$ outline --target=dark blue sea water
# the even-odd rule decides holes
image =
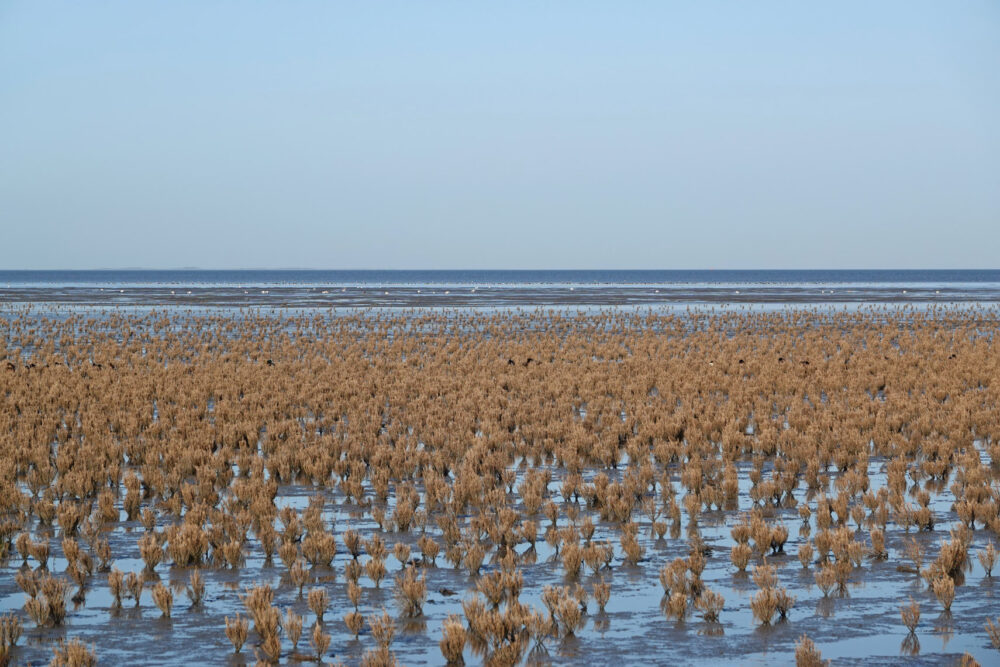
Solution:
[[[928,303],[1000,303],[1000,270],[536,270],[356,271],[316,270],[191,270],[0,271],[0,304],[54,304],[144,306],[187,305],[217,307],[265,306],[280,307],[474,307],[557,305],[598,306],[679,304]]]
[[[105,285],[118,286],[163,285],[457,285],[575,284],[580,285],[761,284],[936,284],[955,283],[1000,285],[1000,270],[515,270],[213,270],[191,269],[169,270],[0,271],[0,286],[57,285],[62,286]]]

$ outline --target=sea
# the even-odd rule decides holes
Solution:
[[[0,305],[32,305],[102,307],[160,307],[181,306],[215,308],[474,308],[560,306],[568,307],[721,305],[844,304],[995,304],[1000,302],[1000,270],[403,270],[72,270],[0,271]]]

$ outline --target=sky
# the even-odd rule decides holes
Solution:
[[[650,1],[360,2],[72,1],[0,1],[0,270],[140,267],[385,269],[1000,268],[1000,2],[991,1],[685,2]]]

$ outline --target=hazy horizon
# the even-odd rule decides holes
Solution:
[[[927,267],[857,267],[853,268],[822,266],[803,268],[765,267],[692,267],[688,268],[654,267],[572,267],[559,268],[539,267],[530,268],[516,267],[484,267],[480,268],[460,267],[430,268],[399,267],[389,268],[372,267],[264,266],[236,266],[227,268],[200,266],[95,266],[74,268],[58,267],[8,269],[0,267],[0,271],[23,272],[125,272],[133,271],[152,272],[179,272],[183,271],[224,272],[399,272],[535,272],[708,272],[716,271],[723,272],[895,272],[985,272],[1000,270],[1000,266],[980,266],[958,267],[935,266]]]
[[[0,269],[51,270],[141,268],[376,270],[587,270],[579,267],[728,270],[787,269],[971,269],[998,266],[1000,228],[1000,5],[982,0],[959,4],[925,2],[761,3],[379,3],[113,2],[90,4],[22,0],[0,4],[0,230],[6,251]]]
[[[226,268],[193,266],[169,267],[122,266],[113,267],[15,269],[0,268],[0,274],[11,273],[123,273],[136,272],[159,273],[202,272],[232,273],[237,272],[255,273],[375,273],[473,273],[477,274],[506,273],[671,273],[685,274],[706,273],[738,273],[757,274],[780,273],[798,274],[805,273],[851,273],[856,274],[905,273],[973,273],[986,274],[1000,272],[999,267],[900,267],[896,268],[874,267],[849,268],[837,267],[784,268],[780,267],[742,267],[710,268],[700,267],[680,269],[672,268],[628,267],[509,268],[495,267],[471,268],[467,267],[445,268],[388,268],[366,267],[343,268],[321,267],[238,267]]]

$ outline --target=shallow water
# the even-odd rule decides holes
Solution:
[[[757,589],[748,575],[737,573],[729,561],[730,529],[752,503],[742,494],[739,510],[705,512],[699,519],[702,535],[713,550],[702,577],[708,587],[726,597],[719,623],[707,623],[694,615],[679,623],[661,612],[662,590],[657,578],[661,565],[688,554],[685,541],[688,516],[682,510],[681,529],[660,540],[650,537],[646,519],[639,537],[647,555],[636,567],[625,564],[612,525],[598,522],[594,539],[612,538],[616,553],[611,569],[599,573],[612,584],[612,595],[604,614],[590,601],[586,627],[568,640],[549,639],[544,650],[527,655],[528,664],[608,663],[626,654],[630,664],[706,664],[724,661],[763,665],[793,662],[794,644],[805,633],[834,664],[951,664],[967,651],[984,665],[997,664],[1000,653],[991,647],[982,620],[1000,612],[1000,583],[985,575],[974,555],[988,541],[986,531],[978,531],[970,552],[972,562],[948,615],[918,575],[898,572],[904,538],[915,536],[927,546],[926,563],[934,557],[945,530],[908,533],[890,524],[886,532],[889,561],[867,561],[852,574],[848,593],[825,598],[813,581],[814,566],[804,570],[795,556],[801,523],[795,510],[775,508],[773,514],[789,527],[790,537],[784,553],[767,559],[778,567],[778,580],[797,600],[788,620],[761,627],[753,619],[748,600]],[[64,628],[36,629],[27,621],[17,660],[36,664],[50,659],[53,639],[69,635],[97,645],[101,664],[189,665],[193,649],[204,663],[252,664],[254,633],[240,655],[234,655],[224,632],[224,617],[245,612],[239,596],[245,587],[267,582],[276,588],[275,605],[283,610],[290,606],[305,617],[306,627],[298,649],[308,654],[308,634],[314,615],[285,578],[280,562],[265,563],[254,539],[241,569],[202,568],[207,595],[201,607],[191,609],[183,591],[191,570],[161,564],[154,575],[176,587],[173,618],[163,619],[151,599],[149,582],[137,609],[129,599],[117,610],[101,574],[87,587],[85,604],[71,609]],[[465,570],[454,570],[440,556],[436,567],[426,568],[429,595],[422,618],[401,619],[392,597],[392,578],[402,567],[390,554],[386,562],[390,572],[378,589],[363,575],[362,613],[373,613],[384,607],[396,618],[397,636],[391,648],[403,664],[440,664],[440,624],[448,614],[462,614],[461,599],[475,590],[474,581]],[[313,569],[314,584],[327,588],[331,599],[324,626],[334,636],[326,659],[356,663],[371,642],[353,640],[340,619],[351,609],[342,568],[350,558],[341,544],[332,569]],[[552,549],[541,540],[532,557],[521,558],[525,584],[521,602],[541,606],[541,586],[580,583],[589,588],[596,576],[584,566],[578,580],[567,580]],[[324,518],[338,536],[348,528],[381,535],[389,547],[402,540],[418,555],[417,533],[387,533],[343,503],[337,491],[324,490],[327,503]],[[142,571],[137,542],[144,529],[136,522],[125,522],[109,536],[116,557],[115,566],[125,571]],[[21,610],[25,599],[13,579],[21,564],[15,555],[5,565],[0,582],[0,611]],[[922,604],[916,646],[899,620],[899,605],[910,597]],[[280,489],[277,507],[305,508],[314,489],[288,485]],[[940,527],[958,520],[950,510],[951,494],[946,490],[931,502]],[[56,573],[64,569],[58,529],[51,540],[53,556],[48,566]],[[879,463],[872,463],[872,489],[884,482]],[[467,646],[466,663],[479,665],[483,658]],[[750,487],[745,464],[740,471],[741,492]],[[293,653],[289,640],[284,636],[284,660]],[[456,591],[457,595],[441,595],[441,588]]]
[[[0,303],[81,305],[320,308],[367,308],[584,306],[626,306],[684,304],[735,304],[986,303],[1000,301],[1000,271],[752,271],[210,271],[188,270],[166,271],[125,270],[121,271],[0,271]]]

